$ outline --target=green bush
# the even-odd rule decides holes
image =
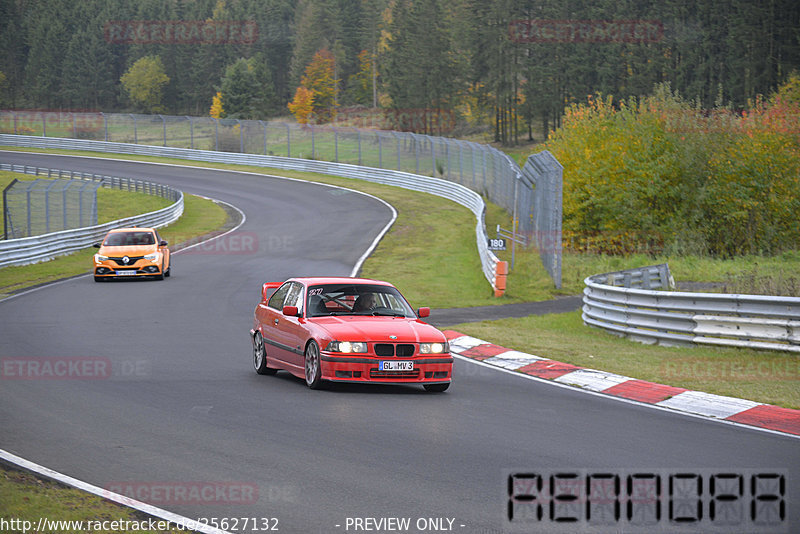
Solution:
[[[800,106],[774,98],[768,105],[760,101],[742,115],[723,108],[699,110],[661,85],[651,97],[613,102],[612,97],[590,97],[587,103],[569,107],[562,126],[546,144],[564,167],[563,213],[566,248],[616,254],[634,252],[719,255],[770,254],[797,248],[800,238]]]

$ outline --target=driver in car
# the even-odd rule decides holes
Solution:
[[[365,293],[358,297],[354,304],[352,311],[355,313],[363,312],[367,312],[373,310],[376,306],[376,301],[374,293]]]

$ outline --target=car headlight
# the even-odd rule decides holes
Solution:
[[[441,343],[440,341],[435,343],[420,343],[420,354],[439,354],[444,353],[449,351],[449,348],[447,342]]]
[[[159,253],[157,252],[153,252],[155,253],[148,254],[144,256],[144,259],[150,261],[157,261],[159,258]]]
[[[351,353],[367,353],[367,345],[365,342],[331,341],[325,349],[330,352]]]
[[[99,263],[108,260],[108,257],[103,255],[97,254],[95,254],[94,257],[95,262]]]

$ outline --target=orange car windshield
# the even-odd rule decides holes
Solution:
[[[151,232],[134,231],[130,232],[117,232],[109,234],[106,238],[103,244],[106,246],[122,246],[145,245],[151,245],[155,243],[155,238]]]

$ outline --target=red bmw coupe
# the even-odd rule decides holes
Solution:
[[[254,310],[254,323],[250,334],[252,339],[254,368],[258,374],[273,374],[282,369],[304,379],[309,388],[317,389],[329,382],[354,382],[396,384],[422,384],[427,391],[443,392],[451,383],[453,361],[446,338],[438,329],[419,320],[429,315],[431,309],[422,307],[416,313],[398,290],[387,282],[358,278],[316,277],[312,278],[292,278],[282,283],[265,283],[262,288],[261,300]]]

